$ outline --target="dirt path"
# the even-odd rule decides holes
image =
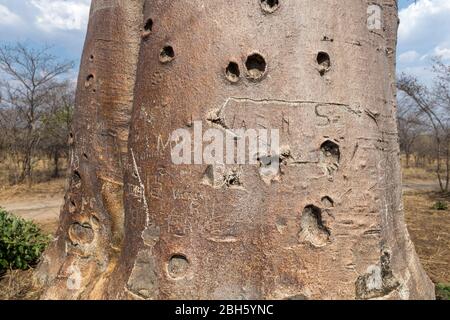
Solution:
[[[0,191],[0,207],[4,208],[8,211],[16,215],[26,219],[31,220],[38,224],[46,232],[51,233],[55,232],[59,217],[60,209],[64,201],[64,180],[56,180],[51,182],[35,185],[30,189],[23,186],[16,187],[6,190]]]
[[[405,181],[403,184],[403,192],[412,191],[439,191],[440,189],[438,182],[434,181],[421,181],[415,182],[409,181]]]
[[[10,201],[0,202],[0,206],[20,217],[33,221],[39,225],[47,232],[53,232],[57,223],[61,206],[63,203],[63,197],[43,199],[19,199],[21,200],[14,199]]]

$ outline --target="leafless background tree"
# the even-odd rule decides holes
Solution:
[[[31,182],[35,157],[45,155],[51,156],[55,164],[54,176],[59,174],[59,159],[66,151],[66,138],[73,106],[73,87],[67,78],[68,73],[73,67],[73,63],[59,60],[50,53],[50,47],[34,48],[19,43],[14,45],[0,46],[0,145],[3,159],[7,156],[11,158],[17,170],[17,175],[14,182]]]
[[[401,148],[405,155],[407,165],[409,165],[409,160],[412,154],[416,160],[415,165],[425,164],[428,155],[428,164],[434,165],[434,169],[442,192],[449,192],[450,167],[450,66],[445,64],[441,58],[438,57],[433,59],[432,69],[435,76],[434,82],[431,86],[427,86],[422,83],[416,78],[410,75],[402,74],[398,80],[398,88],[400,91],[398,118],[399,124],[399,133]]]

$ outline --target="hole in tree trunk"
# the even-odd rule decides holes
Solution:
[[[321,199],[321,202],[324,208],[330,208],[334,207],[334,202],[330,197],[326,196]]]
[[[260,0],[261,7],[263,10],[264,11],[268,13],[272,13],[278,9],[279,7],[279,0]]]
[[[331,69],[331,62],[329,54],[325,52],[319,52],[317,56],[317,62],[319,66],[319,72],[322,76]]]
[[[147,19],[144,25],[143,31],[142,31],[141,35],[144,40],[146,40],[149,36],[151,33],[153,29],[153,21],[150,17],[149,19]]]
[[[153,27],[153,21],[152,19],[148,19],[145,24],[144,26],[144,30],[147,32],[151,32]]]
[[[239,65],[235,62],[230,62],[227,67],[226,70],[226,76],[227,78],[230,82],[235,83],[239,81],[240,74]]]
[[[248,78],[253,80],[257,80],[261,79],[264,75],[266,71],[267,65],[265,60],[263,56],[257,53],[255,53],[248,56],[248,57],[245,64],[247,69]]]
[[[86,79],[85,83],[85,87],[87,88],[91,87],[94,81],[94,76],[93,74],[89,74]]]
[[[160,54],[160,58],[159,59],[161,63],[167,63],[171,61],[175,58],[175,54],[174,50],[172,46],[166,46],[161,50]]]
[[[174,254],[170,259],[168,265],[168,272],[171,277],[175,279],[179,279],[184,277],[185,276],[187,272],[189,267],[189,262],[185,255],[179,254]]]
[[[313,205],[307,205],[303,211],[301,217],[301,230],[299,236],[301,241],[310,242],[313,246],[320,247],[326,245],[328,241],[330,234],[329,230],[323,223],[322,217],[322,213],[321,209]]]
[[[327,139],[321,146],[320,163],[323,169],[325,174],[332,176],[334,172],[338,170],[340,162],[341,155],[339,146],[335,143]]]
[[[340,159],[340,150],[339,145],[329,140],[326,140],[321,146],[321,150],[323,154],[326,158],[332,158],[334,162],[339,163]]]

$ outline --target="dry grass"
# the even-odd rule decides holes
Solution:
[[[64,192],[66,182],[66,178],[58,178],[60,179],[49,180],[51,181],[33,184],[31,187],[25,184],[21,184],[12,186],[0,186],[0,201],[9,199],[14,198],[21,198],[25,201],[31,197],[33,198],[38,197],[44,196],[45,197],[60,194]]]
[[[436,174],[432,168],[417,168],[411,167],[407,168],[403,167],[402,169],[403,175],[403,179],[404,181],[413,182],[436,181]]]
[[[450,281],[450,210],[435,210],[434,205],[439,201],[450,205],[450,194],[446,194],[436,191],[430,191],[429,186],[434,184],[437,191],[438,189],[437,178],[432,168],[411,168],[403,168],[403,180],[404,184],[409,184],[408,190],[404,192],[403,197],[405,212],[405,218],[410,235],[423,266],[427,273],[435,284],[437,284],[437,297],[443,299],[449,299],[448,289],[444,290],[441,288],[447,288]]]
[[[404,197],[405,217],[409,231],[417,252],[424,267],[431,279],[436,283],[450,283],[450,211],[446,210],[437,210],[433,209],[433,205],[438,201],[442,201],[450,203],[450,195],[427,191],[412,191],[404,193]]]
[[[0,300],[38,300],[41,294],[40,290],[34,285],[33,280],[33,269],[25,271],[17,270],[8,271],[7,273],[0,277]]]
[[[7,188],[17,182],[19,178],[21,170],[17,160],[10,157],[0,157],[0,193],[2,188]],[[52,161],[48,159],[39,159],[37,158],[33,160],[33,168],[32,179],[34,183],[39,183],[51,181],[54,169],[54,166]],[[66,159],[61,159],[59,167],[60,167],[60,175],[63,176],[67,171],[68,163]]]

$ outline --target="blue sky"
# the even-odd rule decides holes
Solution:
[[[0,0],[0,43],[20,41],[38,45],[45,43],[53,46],[56,55],[78,62],[81,54],[89,12],[90,0]],[[407,72],[417,75],[425,82],[429,82],[431,78],[431,73],[429,69],[429,58],[439,54],[446,62],[450,62],[450,0],[399,0],[401,25],[399,31],[398,54],[398,72]]]

